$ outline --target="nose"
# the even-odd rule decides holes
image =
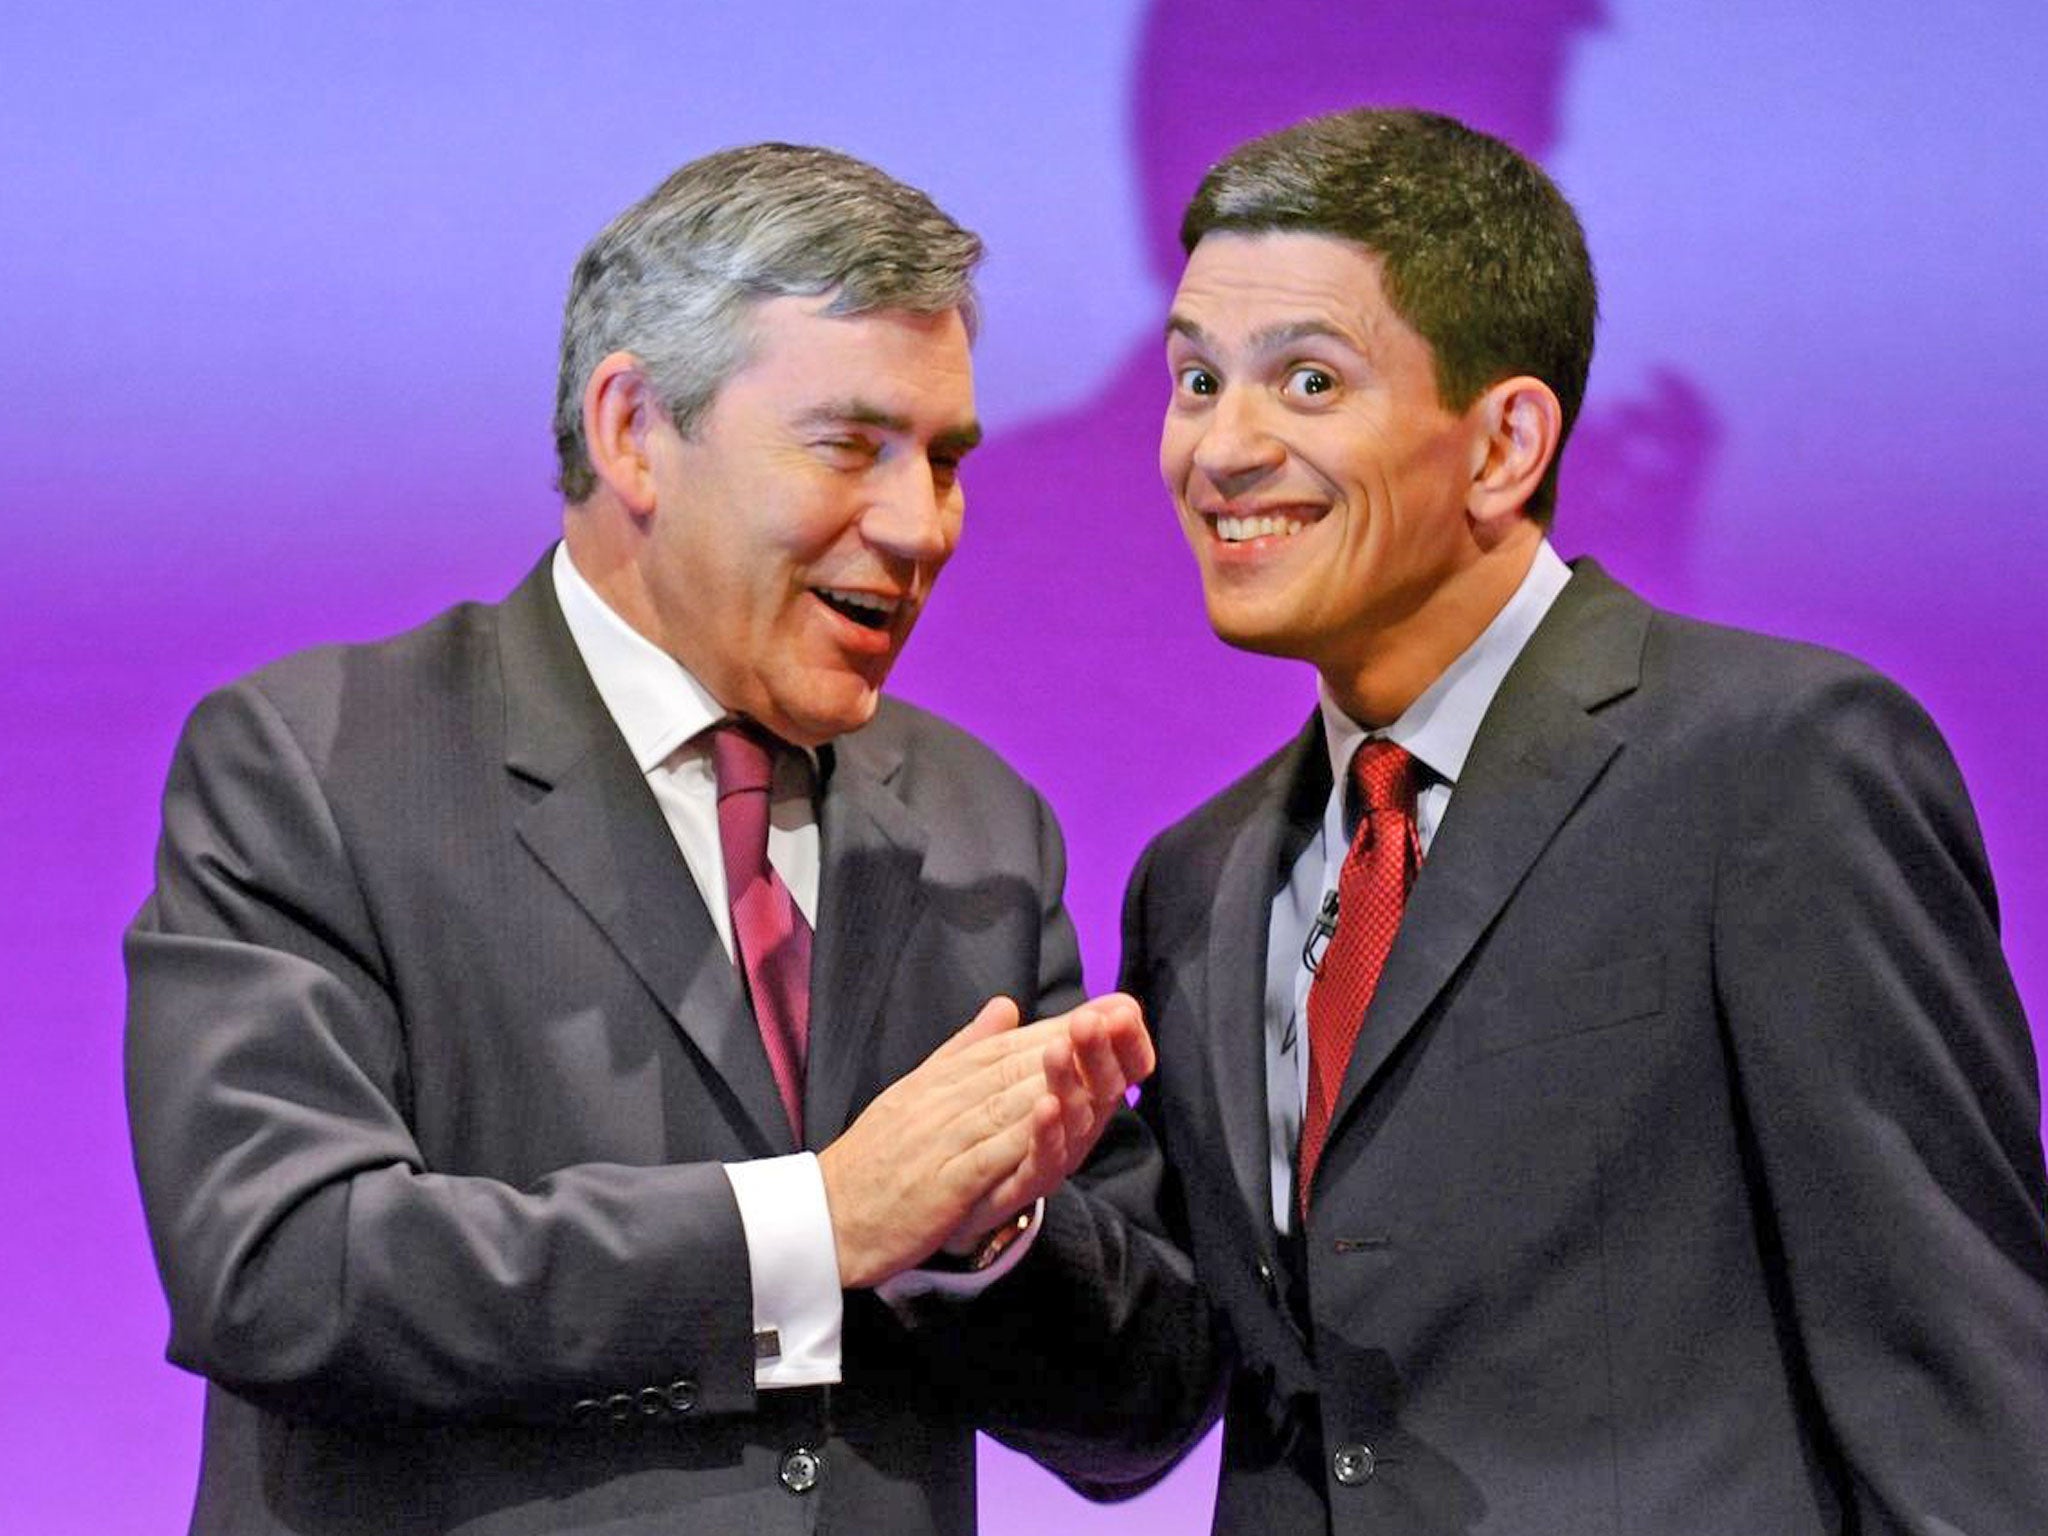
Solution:
[[[1227,497],[1283,464],[1286,452],[1284,445],[1268,428],[1259,391],[1233,384],[1224,386],[1212,399],[1212,403],[1191,422],[1188,453],[1191,466]]]
[[[949,473],[942,473],[919,454],[902,454],[876,482],[875,493],[861,522],[862,535],[870,545],[886,554],[922,564],[940,563],[949,555],[957,540],[962,506],[961,492]]]

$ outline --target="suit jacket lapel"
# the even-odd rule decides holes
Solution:
[[[550,559],[545,559],[499,610],[499,650],[505,685],[506,768],[542,791],[517,820],[518,836],[603,932],[729,1091],[735,1122],[750,1131],[762,1156],[795,1150],[764,1048],[733,967],[659,807],[587,674],[554,599]]]
[[[1204,1043],[1219,1101],[1216,1110],[1234,1177],[1260,1232],[1272,1229],[1271,1176],[1264,1021],[1271,905],[1290,867],[1314,832],[1331,787],[1320,719],[1313,715],[1292,743],[1268,763],[1257,803],[1238,828],[1219,875],[1207,965],[1208,1016],[1221,1024],[1207,1031]]]
[[[1593,713],[1601,706],[1636,687],[1650,610],[1585,560],[1509,672],[1485,717],[1410,901],[1353,1054],[1333,1117],[1332,1134],[1444,988],[1557,831],[1623,745],[1622,737]]]
[[[805,1127],[813,1143],[835,1136],[848,1120],[884,994],[906,935],[914,931],[925,905],[925,833],[901,801],[891,782],[900,766],[900,752],[891,739],[862,731],[825,748],[819,818],[822,861],[819,916],[813,953],[811,1025],[805,1089]]]

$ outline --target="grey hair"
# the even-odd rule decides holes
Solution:
[[[616,350],[633,353],[681,433],[691,434],[726,380],[749,360],[751,308],[768,297],[834,295],[826,313],[851,316],[892,308],[926,316],[958,309],[972,337],[979,325],[972,275],[984,252],[981,240],[946,215],[926,194],[857,159],[830,149],[766,143],[716,152],[681,167],[597,235],[576,263],[565,308],[554,416],[559,489],[572,504],[585,500],[597,486],[583,429],[582,391],[599,361]]]

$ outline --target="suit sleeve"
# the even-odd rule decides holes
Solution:
[[[1716,970],[1756,1163],[1774,1222],[1758,1239],[1773,1249],[1823,1418],[1846,1466],[1850,1524],[1863,1531],[2037,1532],[2048,1506],[2048,1249],[2036,1066],[2028,1030],[1998,944],[1993,892],[1973,817],[1955,766],[1926,716],[1896,688],[1860,671],[1780,706],[1760,757],[1746,766],[1731,798],[1741,808],[1716,889]]]
[[[929,1297],[914,1303],[911,1337],[930,1381],[957,1396],[982,1428],[1038,1460],[1090,1498],[1115,1499],[1140,1493],[1169,1471],[1211,1421],[1217,1369],[1206,1301],[1194,1283],[1191,1261],[1166,1233],[1167,1171],[1154,1137],[1133,1109],[1119,1111],[1081,1171],[1048,1198],[1039,1239],[1017,1268],[964,1306]],[[1038,800],[1041,924],[1038,1017],[1072,1008],[1083,996],[1077,940],[1063,902],[1065,851],[1051,811]]]
[[[605,1401],[679,1416],[746,1409],[754,1403],[750,1295],[743,1234],[729,1183],[716,1163],[670,1167],[570,1166],[524,1187],[430,1170],[407,1125],[406,1022],[340,832],[306,749],[258,687],[246,683],[206,701],[188,726],[170,772],[154,890],[128,934],[127,1092],[139,1179],[172,1319],[171,1359],[250,1399],[291,1413],[346,1419],[491,1418],[560,1421]]]

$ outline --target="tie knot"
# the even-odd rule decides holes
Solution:
[[[1383,739],[1371,739],[1360,745],[1351,762],[1351,780],[1360,810],[1366,812],[1396,810],[1413,818],[1417,791],[1415,781],[1414,760],[1402,747]]]
[[[778,739],[749,722],[730,718],[710,730],[712,762],[719,800],[738,793],[768,793],[772,783],[775,751],[782,745]]]

